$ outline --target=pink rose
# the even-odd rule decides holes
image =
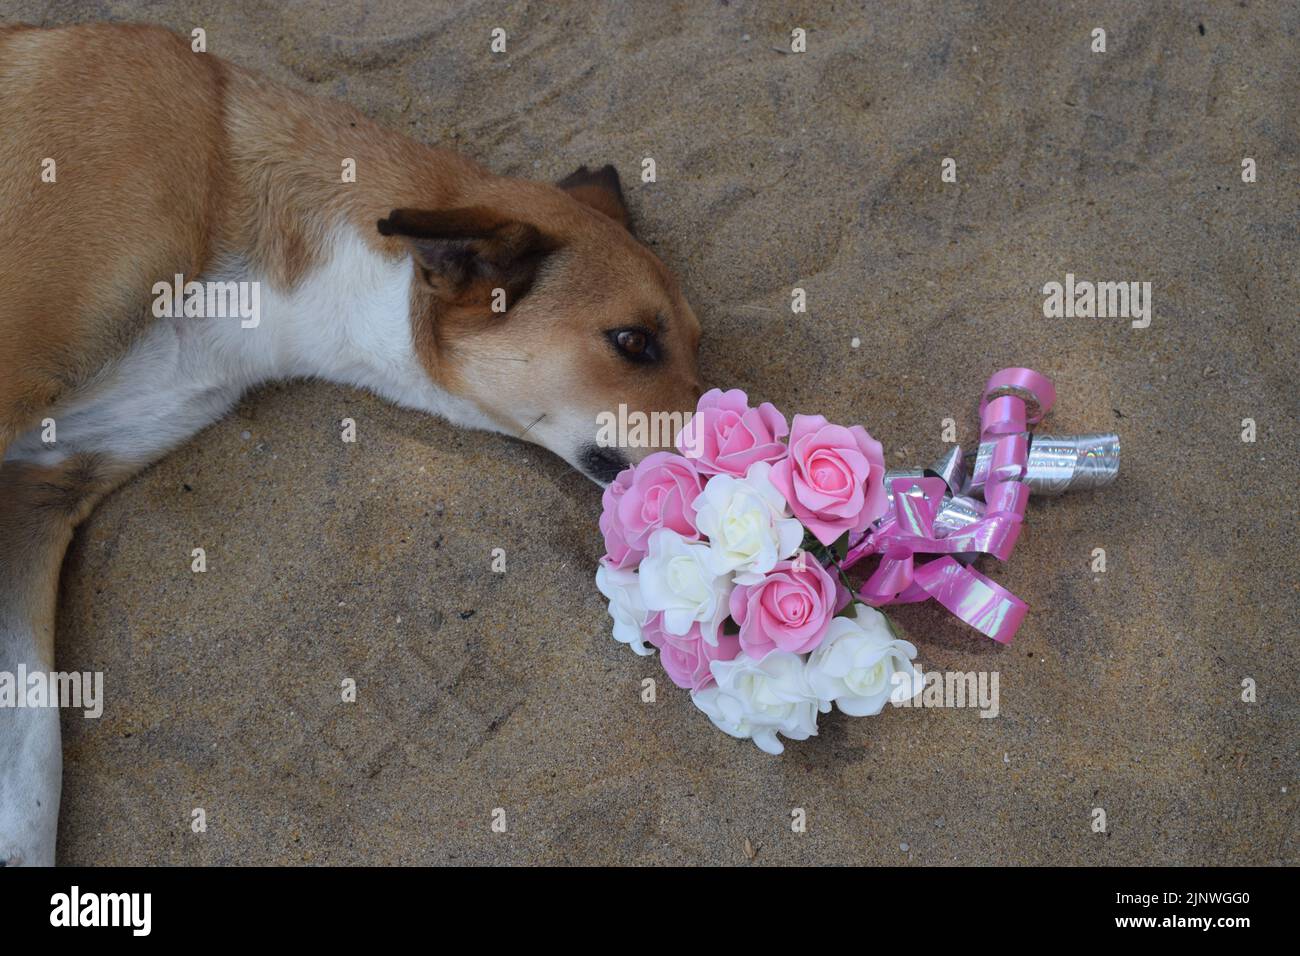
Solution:
[[[661,663],[670,679],[679,687],[693,691],[704,689],[715,682],[709,666],[713,660],[731,661],[741,652],[738,636],[719,633],[717,646],[710,645],[703,639],[698,622],[684,636],[670,635],[661,628],[662,613],[651,615],[642,628],[643,639],[660,650]]]
[[[700,398],[696,413],[678,435],[677,446],[683,455],[695,462],[703,475],[721,473],[743,478],[752,464],[762,461],[773,463],[785,457],[787,449],[781,440],[790,432],[785,418],[771,403],[763,403],[757,408],[748,407],[746,393],[738,388],[726,391],[711,389]]]
[[[820,644],[835,614],[850,601],[849,591],[815,560],[805,557],[802,568],[791,561],[780,562],[758,585],[737,585],[730,597],[731,615],[740,626],[739,640],[741,648],[749,657],[760,660],[772,651],[779,650],[799,654],[811,651]]]
[[[692,504],[702,489],[702,480],[693,463],[672,452],[657,452],[648,456],[633,468],[624,470],[606,489],[603,496],[603,511],[599,524],[606,543],[606,563],[617,568],[634,567],[645,557],[649,536],[659,528],[667,528],[692,541],[700,539],[695,526]]]
[[[822,416],[795,415],[789,442],[789,456],[772,467],[770,479],[786,498],[794,515],[806,525],[823,545],[830,545],[845,532],[859,533],[886,510],[887,501],[883,480],[885,470],[882,446],[860,426],[845,427],[831,424]]]
[[[618,520],[617,508],[619,501],[631,486],[634,472],[632,468],[626,468],[604,490],[602,498],[603,510],[599,520],[599,528],[604,538],[606,553],[601,562],[620,569],[637,565],[644,554],[635,552],[628,543],[622,527]]]

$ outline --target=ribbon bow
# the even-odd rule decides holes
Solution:
[[[935,600],[965,622],[999,643],[1010,642],[1027,612],[1027,604],[967,564],[985,552],[1007,561],[1019,536],[1031,489],[1060,491],[1072,485],[1068,477],[1078,474],[1078,486],[1096,487],[1111,482],[1118,473],[1119,442],[1116,436],[1072,436],[1050,439],[1055,471],[1033,474],[1029,429],[1038,424],[1054,404],[1055,390],[1047,377],[1026,368],[1007,368],[991,376],[980,402],[981,442],[973,481],[967,478],[961,450],[955,447],[931,469],[888,472],[885,477],[889,508],[848,551],[840,566],[846,568],[871,554],[881,555],[880,565],[864,584],[858,596],[872,606]],[[1061,455],[1077,448],[1080,464],[1062,480]],[[936,559],[917,564],[917,555],[939,555]],[[983,501],[970,494],[982,489]]]

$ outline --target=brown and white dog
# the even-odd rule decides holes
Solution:
[[[582,169],[556,186],[495,176],[469,160],[386,131],[348,107],[299,94],[203,52],[165,29],[95,24],[61,29],[0,27],[0,672],[52,672],[57,575],[74,528],[110,490],[227,412],[246,388],[268,380],[312,376],[357,386],[457,424],[519,436],[548,448],[601,483],[642,454],[597,445],[597,415],[621,405],[646,413],[689,411],[698,396],[698,322],[666,267],[631,235],[616,172]],[[0,708],[0,863],[52,864],[61,778],[58,710]],[[159,306],[160,288],[174,283],[257,291],[257,315],[240,319],[188,316]]]

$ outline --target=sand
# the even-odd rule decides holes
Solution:
[[[820,735],[774,759],[715,730],[649,661],[613,642],[594,577],[599,490],[542,449],[466,431],[321,382],[270,387],[111,497],[79,531],[65,566],[58,637],[59,667],[106,672],[107,710],[99,721],[68,716],[60,862],[72,864],[396,863],[749,864],[1296,864],[1296,515],[1297,7],[1285,3],[1055,4],[678,4],[154,2],[4,0],[5,19],[52,24],[109,17],[206,28],[210,50],[298,88],[342,99],[423,141],[451,144],[502,172],[554,180],[583,163],[614,163],[622,173],[640,233],[678,274],[706,329],[701,358],[709,384],[740,387],[783,408],[865,423],[895,463],[925,463],[940,453],[944,417],[972,445],[980,385],[998,367],[1027,364],[1054,378],[1060,396],[1049,431],[1120,431],[1124,441],[1123,478],[1108,491],[1034,502],[1014,559],[981,567],[1028,602],[1032,613],[1013,645],[998,647],[931,604],[896,611],[927,669],[999,672],[1001,715],[983,720],[974,709],[890,710],[875,719],[822,718]],[[1042,286],[1077,278],[1152,283],[1153,320],[1044,318]],[[808,52],[787,53],[793,26],[808,30]],[[642,678],[661,677],[656,703],[640,702]],[[807,289],[808,314],[789,312],[792,287]],[[489,54],[489,32],[507,30],[508,54]],[[357,420],[357,444],[339,441],[341,418]],[[658,182],[638,182],[645,156],[656,159]],[[190,572],[190,549],[202,546],[209,571]],[[1258,182],[1241,182],[1242,157],[1256,159]],[[1107,53],[1089,50],[1095,26],[1107,29]],[[339,700],[344,678],[358,682],[356,704]],[[957,183],[940,181],[943,158],[956,159]],[[506,574],[491,572],[491,549],[507,552]],[[206,810],[207,832],[191,832],[193,809]],[[1242,442],[1242,418],[1257,422],[1257,441]],[[1093,549],[1106,549],[1106,572],[1091,571]]]

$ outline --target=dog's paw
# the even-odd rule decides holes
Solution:
[[[45,847],[29,845],[19,845],[11,843],[0,843],[0,867],[18,867],[51,866],[55,865],[53,846]]]

